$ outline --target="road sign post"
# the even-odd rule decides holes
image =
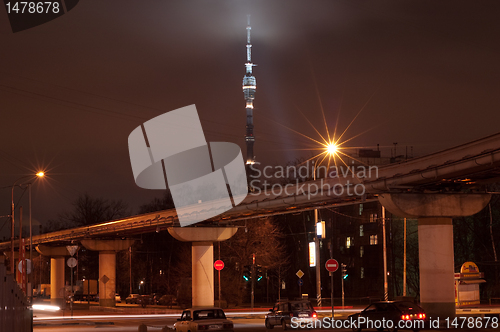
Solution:
[[[73,304],[74,300],[73,281],[73,268],[77,265],[77,261],[74,257],[70,257],[67,261],[67,264],[71,271],[71,296],[70,300],[71,318],[73,315]],[[71,254],[71,251],[70,252]]]
[[[218,272],[218,282],[219,292],[218,297],[219,303],[219,307],[221,307],[221,285],[220,272],[224,267],[224,262],[221,260],[216,260],[214,263],[214,267]]]
[[[296,274],[299,279],[298,284],[299,282],[299,297],[303,297],[302,296],[301,288],[303,283],[302,278],[304,276],[304,272],[303,271],[299,269],[296,273]]]
[[[23,238],[22,237],[21,242],[20,248],[21,254],[20,261],[22,262],[21,277],[21,283],[23,292],[27,295],[27,287],[26,280],[27,282],[26,271],[26,264],[25,245],[25,239]]]
[[[334,259],[330,259],[326,261],[325,266],[325,267],[329,272],[331,279],[331,305],[332,321],[334,318],[334,294],[333,273],[338,269],[339,265],[337,260]]]

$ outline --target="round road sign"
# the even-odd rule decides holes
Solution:
[[[77,261],[74,257],[70,257],[67,261],[67,263],[68,267],[73,268],[77,266]]]
[[[337,260],[333,259],[328,259],[325,264],[325,268],[330,272],[335,272],[338,268],[339,265]]]
[[[224,262],[221,260],[216,260],[214,263],[214,268],[219,271],[223,269],[224,267]]]

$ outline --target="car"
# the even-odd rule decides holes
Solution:
[[[139,303],[140,295],[138,294],[131,294],[125,299],[125,303],[128,304],[137,304]]]
[[[371,304],[361,312],[348,316],[349,322],[355,322],[355,324],[351,324],[352,331],[359,332],[364,328],[375,329],[380,331],[387,330],[391,332],[395,332],[401,329],[410,329],[414,331],[418,331],[426,325],[427,319],[424,310],[416,304],[406,301],[379,301]]]
[[[137,299],[135,303],[140,304],[141,304],[142,307],[146,307],[148,305],[154,305],[156,304],[155,295],[140,295],[138,299]]]
[[[158,304],[166,306],[171,306],[176,304],[176,299],[174,295],[164,295],[160,297],[158,301]]]
[[[318,317],[316,312],[308,300],[294,300],[292,301],[283,301],[276,303],[266,316],[265,319],[265,325],[267,329],[273,329],[275,325],[281,325],[285,331],[288,326],[292,325],[292,322],[301,323],[313,323]]]
[[[225,315],[223,310],[221,308],[214,307],[210,308],[195,308],[184,310],[181,316],[174,325],[174,329],[178,332],[199,331],[216,331],[233,332],[233,325],[232,321],[228,320]]]
[[[119,294],[117,292],[115,295],[115,303],[121,303],[121,298]]]

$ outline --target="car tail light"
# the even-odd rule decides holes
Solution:
[[[231,323],[224,323],[223,326],[224,329],[231,329],[233,328],[233,324]]]
[[[290,313],[290,317],[293,317],[293,313]]]
[[[315,312],[313,312],[312,315],[313,318],[317,318],[317,313]]]
[[[197,331],[198,330],[208,330],[209,325],[198,325]]]

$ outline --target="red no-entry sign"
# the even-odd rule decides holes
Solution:
[[[224,262],[221,260],[216,260],[214,263],[214,268],[219,271],[223,269],[224,267]]]
[[[333,259],[328,259],[325,264],[325,268],[330,272],[335,272],[338,268],[339,265],[337,260]]]

